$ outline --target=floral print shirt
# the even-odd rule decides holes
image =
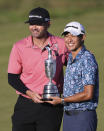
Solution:
[[[64,79],[64,91],[63,93],[64,97],[72,96],[73,95],[77,93],[83,92],[84,88],[84,86],[89,85],[94,85],[94,92],[93,97],[92,99],[87,101],[70,103],[70,102],[65,104],[64,109],[65,110],[92,110],[96,109],[96,108],[98,104],[99,88],[99,84],[98,69],[98,65],[93,54],[92,54],[83,46],[81,50],[79,52],[74,60],[72,60],[72,54],[70,53],[69,55],[68,62]]]

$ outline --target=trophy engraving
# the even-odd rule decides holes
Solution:
[[[54,78],[56,71],[56,60],[52,58],[52,51],[49,46],[44,47],[48,50],[48,59],[45,60],[45,71],[46,75],[49,79],[49,83],[48,84],[44,86],[43,95],[43,99],[42,100],[46,101],[51,100],[53,100],[49,98],[52,96],[52,97],[55,96],[60,96],[60,94],[58,92],[57,86],[56,85],[52,83],[52,79]]]

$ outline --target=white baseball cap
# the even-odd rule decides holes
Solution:
[[[83,25],[78,22],[74,22],[76,21],[72,22],[71,22],[66,25],[64,29],[64,32],[61,34],[64,35],[67,33],[70,33],[75,36],[77,36],[81,34],[83,34],[81,35],[85,34],[85,29]]]

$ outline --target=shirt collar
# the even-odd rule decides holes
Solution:
[[[73,53],[69,53],[69,63],[73,63],[74,61],[79,60],[86,50],[86,47],[83,45],[81,49],[78,53],[74,60],[73,61],[72,54]]]

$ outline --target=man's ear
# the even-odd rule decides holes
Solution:
[[[47,22],[47,26],[49,29],[50,25],[50,21]]]
[[[86,35],[84,34],[82,38],[83,42],[86,38]]]

